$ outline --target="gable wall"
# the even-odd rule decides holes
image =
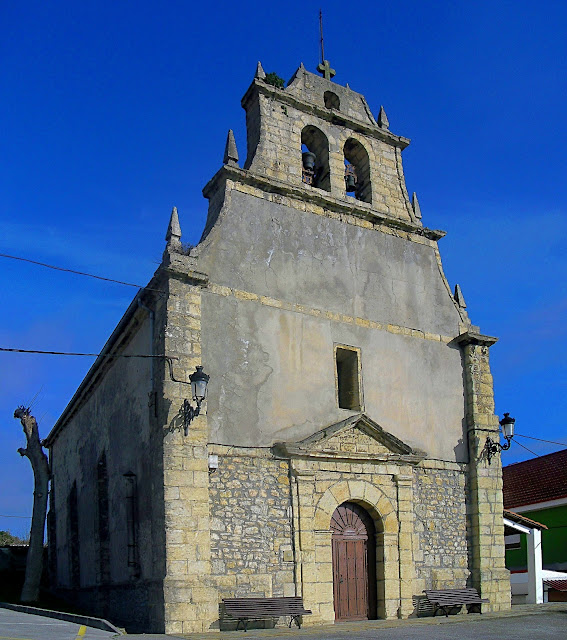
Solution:
[[[196,250],[198,268],[210,276],[210,284],[203,292],[203,364],[211,376],[209,395],[211,441],[226,444],[270,446],[275,440],[298,440],[331,423],[351,415],[337,406],[335,377],[334,344],[343,344],[361,348],[364,411],[386,430],[432,456],[448,460],[467,460],[463,433],[464,397],[460,349],[448,344],[459,331],[459,316],[438,265],[436,247],[388,234],[241,193],[236,188],[230,191],[217,224]]]

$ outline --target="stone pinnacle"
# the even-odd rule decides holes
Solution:
[[[168,247],[179,247],[181,244],[181,230],[179,222],[177,208],[173,207],[168,228],[165,239]]]
[[[385,111],[383,105],[382,107],[381,105],[380,110],[378,117],[378,125],[380,128],[387,129],[389,128],[389,122]]]
[[[266,73],[264,71],[260,61],[258,61],[256,70],[254,78],[262,80],[266,77]]]
[[[415,217],[419,219],[423,218],[422,217],[422,214],[420,208],[420,207],[417,196],[415,192],[413,192],[412,199],[412,205]]]
[[[223,164],[237,165],[238,161],[238,153],[234,136],[233,130],[229,129],[228,133],[227,138],[223,160]]]
[[[467,306],[463,295],[459,284],[456,284],[455,289],[454,297],[457,304],[461,309],[466,309]]]

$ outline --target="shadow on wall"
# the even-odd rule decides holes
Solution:
[[[0,601],[15,603],[19,602],[19,599],[24,580],[28,545],[6,545],[0,547]]]

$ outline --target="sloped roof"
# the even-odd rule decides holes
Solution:
[[[553,588],[560,591],[564,591],[567,592],[567,580],[544,580],[544,583]]]
[[[545,524],[540,523],[521,515],[505,509],[503,511],[504,518],[507,518],[512,521],[526,526],[531,529],[549,529]]]
[[[503,489],[504,505],[506,509],[550,501],[567,497],[567,448],[554,453],[510,465],[503,468]]]

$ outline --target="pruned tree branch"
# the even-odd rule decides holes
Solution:
[[[36,418],[30,414],[30,407],[20,406],[14,411],[14,418],[20,420],[27,442],[27,448],[18,448],[18,453],[23,457],[27,457],[30,461],[34,475],[34,496],[29,548],[27,558],[25,580],[21,597],[21,602],[36,602],[39,598],[39,591],[43,566],[43,546],[50,474],[48,460],[43,450]]]

